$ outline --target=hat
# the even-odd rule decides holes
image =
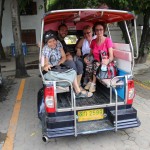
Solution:
[[[56,40],[57,40],[57,38],[55,34],[51,32],[46,32],[44,36],[44,40],[46,44],[48,41],[49,40],[53,38]]]

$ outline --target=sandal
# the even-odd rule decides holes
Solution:
[[[91,83],[91,85],[89,89],[89,91],[93,93],[94,92],[96,91],[96,84],[95,83]]]
[[[83,91],[79,92],[77,95],[76,93],[76,98],[89,98],[93,96],[93,93],[86,91]]]
[[[88,82],[86,86],[85,85],[84,89],[89,90],[90,86],[91,86],[91,82]]]

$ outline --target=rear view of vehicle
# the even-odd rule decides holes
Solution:
[[[134,54],[133,45],[129,34],[127,25],[126,24],[126,20],[130,20],[134,19],[134,15],[126,11],[109,10],[101,9],[73,9],[71,10],[66,10],[52,11],[46,14],[42,20],[41,41],[42,43],[43,32],[45,31],[52,30],[57,31],[57,27],[63,22],[71,29],[72,33],[78,34],[78,31],[82,31],[84,25],[88,25],[92,26],[95,22],[99,21],[107,23],[107,35],[111,37],[109,26],[112,23],[117,22],[124,21],[125,27],[127,31],[130,43],[128,44],[114,42],[113,51],[114,55],[114,59],[117,69],[117,76],[111,79],[102,79],[97,78],[96,92],[94,94],[91,98],[84,98],[76,99],[74,91],[71,83],[66,80],[62,81],[49,81],[44,79],[42,72],[42,68],[44,60],[41,53],[42,46],[40,49],[40,57],[41,61],[39,66],[43,82],[43,87],[39,90],[38,95],[38,116],[42,123],[43,141],[47,142],[49,138],[52,138],[72,135],[77,136],[83,134],[91,134],[106,131],[112,130],[116,131],[120,129],[130,128],[139,126],[140,122],[137,116],[137,110],[131,106],[134,101],[135,93],[133,77],[134,58],[135,58]],[[136,47],[138,52],[137,36],[136,39]],[[69,83],[65,87],[63,83]],[[135,27],[137,23],[134,21]],[[135,29],[135,36],[136,34],[136,27]]]

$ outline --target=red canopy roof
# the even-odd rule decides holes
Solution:
[[[110,23],[117,22],[125,20],[129,20],[134,19],[135,16],[131,13],[127,11],[114,10],[106,9],[70,9],[66,10],[58,10],[49,12],[45,14],[44,19],[45,24],[56,22],[65,22],[63,23],[72,22],[77,22],[75,23],[82,22],[91,22],[93,23],[98,21],[102,21],[106,23]]]
[[[45,26],[50,25],[53,29],[58,25],[61,23],[63,23],[67,24],[74,23],[77,27],[83,25],[83,24],[85,25],[86,23],[91,24],[93,25],[95,22],[100,21],[107,23],[119,22],[122,21],[126,20],[130,20],[134,19],[135,16],[131,12],[118,10],[102,9],[68,9],[66,10],[58,10],[49,12],[45,14],[44,18],[44,22]]]

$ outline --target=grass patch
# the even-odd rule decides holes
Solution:
[[[150,87],[150,80],[148,81],[143,81],[142,83],[147,86]]]

